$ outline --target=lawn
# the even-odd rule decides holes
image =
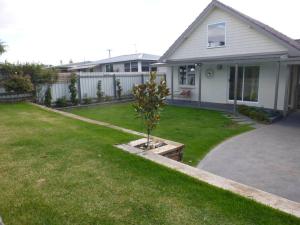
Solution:
[[[112,224],[116,225],[133,224],[223,224],[300,224],[300,220],[291,216],[261,205],[226,191],[218,189],[189,177],[113,147],[114,144],[128,142],[136,137],[115,130],[86,123],[68,118],[23,103],[21,104],[0,104],[0,214],[5,224],[14,225],[53,225]]]
[[[183,162],[194,166],[216,145],[228,138],[251,129],[249,126],[236,124],[219,112],[208,110],[203,110],[185,107],[167,106],[162,113],[161,121],[158,127],[153,134],[157,136],[175,141],[180,142],[186,145],[184,152]],[[93,119],[107,122],[127,128],[139,131],[145,132],[142,121],[136,118],[131,102],[123,104],[105,105],[72,109],[67,111],[79,115]]]

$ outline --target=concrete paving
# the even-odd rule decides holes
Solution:
[[[211,151],[199,164],[197,167],[224,177],[286,198],[295,201],[300,202],[300,112],[296,112],[281,121],[271,125],[261,127],[257,129],[235,137],[224,142]]]

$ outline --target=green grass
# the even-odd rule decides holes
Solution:
[[[116,225],[133,224],[170,224],[174,225],[191,224],[273,224],[300,224],[300,220],[291,216],[261,205],[223,190],[218,189],[181,174],[115,148],[114,144],[128,142],[136,137],[118,131],[78,121],[45,111],[27,104],[0,104],[0,214],[5,224],[14,225],[53,225],[112,224]]]
[[[216,145],[228,138],[246,131],[250,131],[251,127],[244,125],[238,125],[227,118],[222,113],[215,111],[205,110],[183,107],[171,106],[167,106],[162,113],[162,117],[159,126],[154,130],[153,134],[160,137],[183,143],[186,146],[184,151],[183,162],[194,166]],[[126,104],[102,105],[102,106],[79,108],[68,110],[69,112],[96,120],[104,121],[127,128],[139,131],[145,132],[142,121],[136,118],[132,105],[132,103],[124,103]]]

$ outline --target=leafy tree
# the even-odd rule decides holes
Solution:
[[[102,90],[102,82],[100,79],[97,84],[97,97],[99,101],[102,101],[104,94],[104,92]]]
[[[77,78],[75,73],[73,73],[72,72],[70,81],[69,90],[71,95],[70,99],[71,97],[71,102],[76,105],[77,103],[78,105],[77,95],[77,91],[76,84]]]
[[[33,91],[34,89],[34,88],[29,76],[15,75],[11,75],[10,78],[4,81],[4,87],[7,92],[24,93],[28,93]]]
[[[119,79],[116,80],[116,84],[117,92],[116,90],[117,94],[117,98],[120,99],[121,99],[122,89],[122,87]]]
[[[51,107],[52,99],[51,88],[50,84],[47,88],[46,93],[45,91],[45,96],[44,103],[47,107]]]
[[[150,76],[150,80],[144,84],[137,85],[133,89],[133,93],[135,100],[135,102],[133,106],[136,112],[138,117],[139,117],[143,120],[147,130],[147,148],[150,149],[150,135],[153,129],[157,126],[160,119],[160,114],[162,109],[165,104],[165,99],[169,94],[169,90],[167,87],[166,82],[163,78],[158,85],[156,82],[156,73],[151,71]]]
[[[0,40],[0,55],[1,55],[7,50],[5,49],[6,45],[4,44],[5,43]]]

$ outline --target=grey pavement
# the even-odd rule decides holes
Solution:
[[[300,202],[300,111],[292,114],[288,117],[274,124],[262,127],[235,137],[228,140],[219,145],[214,149],[199,163],[198,168],[202,169],[233,180],[286,198],[295,201]]]

